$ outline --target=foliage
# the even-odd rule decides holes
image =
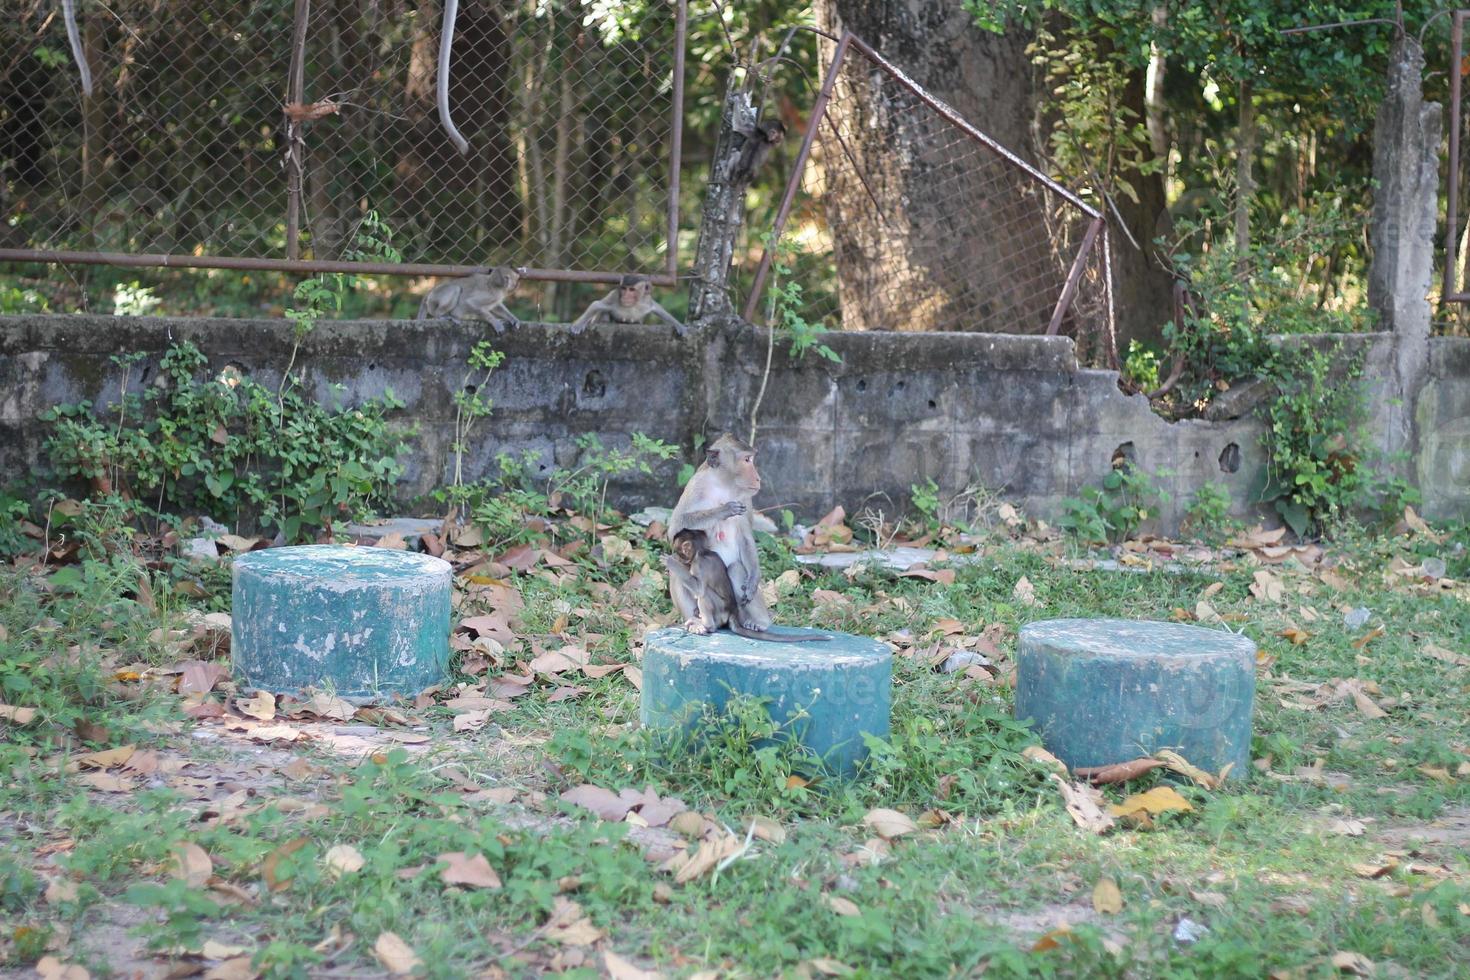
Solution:
[[[1119,458],[1099,487],[1083,487],[1080,497],[1065,499],[1062,503],[1064,514],[1059,524],[1083,543],[1118,543],[1131,537],[1142,523],[1157,513],[1161,505],[1169,499],[1169,493],[1156,485],[1151,475],[1125,458]]]
[[[576,437],[575,443],[580,451],[577,467],[569,470],[561,469],[554,471],[550,479],[551,495],[565,497],[572,509],[598,522],[604,512],[608,487],[614,479],[631,474],[651,475],[655,464],[676,458],[679,453],[678,447],[647,436],[639,431],[630,436],[630,445],[626,448],[606,448],[595,433],[585,433]]]
[[[1360,360],[1341,371],[1334,369],[1336,349],[1310,348],[1271,352],[1260,372],[1275,383],[1278,393],[1266,407],[1268,464],[1267,482],[1261,498],[1270,502],[1297,535],[1303,536],[1347,515],[1352,508],[1365,505],[1368,468],[1360,453],[1364,438],[1358,430],[1363,418],[1363,395],[1357,381],[1361,374]]]
[[[287,387],[276,393],[229,368],[210,378],[206,356],[187,341],[171,348],[162,358],[160,379],[140,392],[129,390],[126,379],[117,405],[105,412],[84,401],[51,409],[42,417],[52,425],[43,450],[59,478],[86,480],[95,495],[119,494],[132,499],[153,501],[159,510],[207,514],[278,530],[290,541],[383,502],[402,471],[396,457],[404,448],[387,424],[387,414],[400,405],[391,392],[354,408],[328,408]],[[125,372],[137,359],[121,358]]]
[[[1232,526],[1230,511],[1232,502],[1228,486],[1218,481],[1210,481],[1198,488],[1185,514],[1184,524],[1186,528],[1208,540],[1219,538]]]
[[[1130,341],[1122,372],[1122,380],[1134,390],[1150,392],[1160,387],[1160,365],[1158,355],[1135,339]]]
[[[485,392],[491,375],[504,361],[503,353],[492,349],[488,340],[481,340],[474,345],[468,359],[468,371],[453,397],[456,413],[454,438],[450,448],[454,455],[454,466],[451,484],[445,491],[446,497],[462,514],[468,501],[468,492],[463,479],[463,457],[468,447],[469,435],[476,421],[490,414],[494,403]]]

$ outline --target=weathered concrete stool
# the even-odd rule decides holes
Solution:
[[[830,642],[774,643],[751,640],[723,631],[706,636],[693,635],[678,627],[650,631],[644,638],[641,720],[644,727],[677,728],[696,721],[704,704],[718,712],[735,693],[767,698],[770,717],[802,745],[822,758],[831,770],[849,776],[868,754],[862,733],[886,738],[889,733],[892,659],[889,649],[875,640],[840,633],[779,627],[780,635],[830,635]]]
[[[1233,762],[1232,774],[1243,775],[1250,760],[1251,720],[1255,682],[1255,643],[1242,635],[1181,624],[1100,619],[1066,619],[1030,623],[1019,631],[1015,717],[1034,720],[1046,748],[1071,768],[1109,765],[1172,749],[1203,770],[1217,773]]]
[[[267,549],[238,556],[233,563],[232,661],[245,688],[292,694],[307,686],[329,689],[347,700],[367,701],[381,694],[414,694],[444,679],[449,656],[451,565],[436,557],[386,549],[313,545]]]

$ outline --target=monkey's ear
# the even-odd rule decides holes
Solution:
[[[705,464],[712,468],[718,468],[720,464],[720,450],[716,449],[706,449]]]

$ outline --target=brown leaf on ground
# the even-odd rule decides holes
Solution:
[[[832,895],[826,895],[825,901],[829,908],[839,916],[850,917],[860,916],[861,911],[857,904],[845,897]]]
[[[362,854],[353,846],[349,844],[338,844],[329,849],[324,856],[324,862],[335,877],[340,877],[346,874],[354,873],[364,866],[365,860]]]
[[[497,890],[502,887],[501,879],[482,854],[469,855],[463,852],[448,852],[438,855],[436,861],[445,863],[446,867],[440,871],[439,878],[447,884]]]
[[[1426,643],[1423,648],[1423,653],[1427,656],[1445,663],[1463,667],[1470,667],[1470,656],[1459,654],[1433,643]],[[0,706],[0,712],[3,712],[3,706]],[[4,713],[0,713],[1,718]]]
[[[276,699],[274,695],[265,691],[257,691],[254,697],[248,699],[236,698],[235,707],[244,714],[258,719],[262,721],[272,721],[276,715]]]
[[[1357,976],[1376,976],[1376,965],[1364,955],[1351,951],[1336,951],[1328,958],[1332,967],[1339,972]]]
[[[253,980],[260,975],[259,971],[252,965],[252,955],[239,955],[223,959],[211,967],[202,974],[201,980]]]
[[[48,904],[53,905],[78,901],[79,891],[77,883],[68,877],[59,877],[48,880],[44,895],[45,900]]]
[[[1041,764],[1061,775],[1067,775],[1067,768],[1057,757],[1039,745],[1031,745],[1021,752],[1022,757]]]
[[[1116,882],[1111,877],[1103,877],[1098,880],[1092,892],[1092,905],[1095,911],[1101,914],[1115,914],[1122,911],[1124,904],[1123,896]]]
[[[946,585],[953,585],[956,578],[956,573],[954,569],[941,569],[937,570],[915,567],[900,573],[900,577],[917,578],[936,582]]]
[[[1023,575],[1016,583],[1013,588],[1012,597],[1025,606],[1039,606],[1039,601],[1036,597],[1034,587],[1027,577]]]
[[[647,971],[638,967],[628,960],[610,950],[604,950],[602,955],[604,968],[606,969],[611,980],[663,980],[663,975],[654,971]]]
[[[561,793],[560,799],[591,811],[601,819],[613,821],[621,821],[631,808],[630,804],[612,791],[589,784],[583,784]]]
[[[377,939],[373,947],[373,955],[390,974],[397,976],[408,975],[423,967],[423,963],[410,946],[395,933],[386,930]]]
[[[64,964],[56,957],[52,955],[46,955],[36,962],[34,969],[39,980],[90,980],[90,973],[80,965],[74,964]]]
[[[1351,645],[1355,648],[1362,650],[1365,649],[1372,640],[1384,635],[1385,631],[1383,627],[1375,627],[1358,639],[1353,641]]]
[[[713,872],[723,861],[739,852],[742,846],[741,841],[732,835],[723,833],[701,840],[696,851],[681,864],[675,874],[675,883],[683,884]]]
[[[1097,834],[1101,834],[1112,828],[1114,824],[1113,818],[1102,810],[1101,805],[1103,801],[1102,792],[1083,782],[1072,783],[1055,774],[1050,777],[1057,783],[1063,796],[1066,811],[1080,827]]]
[[[227,665],[219,662],[210,662],[198,660],[192,660],[183,663],[177,690],[181,694],[205,694],[212,690],[219,681],[229,676],[229,669]]]
[[[191,888],[201,888],[213,874],[212,860],[202,847],[192,842],[184,842],[175,846],[171,854],[172,862],[170,870],[172,877],[181,879]]]
[[[566,645],[557,650],[541,654],[532,660],[529,666],[530,672],[544,674],[556,674],[570,670],[578,670],[587,663],[589,656],[587,651],[574,645]]]
[[[268,854],[262,864],[262,876],[269,890],[273,892],[282,891],[290,885],[291,878],[281,877],[278,872],[280,860],[307,846],[310,842],[308,838],[301,837],[292,840],[278,847]]]
[[[770,818],[759,816],[754,816],[747,819],[746,826],[756,838],[778,845],[784,843],[787,837],[787,832],[783,826]]]
[[[339,697],[325,692],[317,692],[312,696],[311,700],[302,705],[296,713],[308,713],[320,718],[325,718],[343,721],[351,720],[357,711],[356,707]]]
[[[884,808],[874,808],[863,817],[862,822],[883,838],[891,840],[918,830],[916,823],[907,815],[895,810]]]
[[[1131,795],[1121,802],[1110,806],[1108,812],[1115,817],[1128,817],[1141,820],[1169,811],[1193,811],[1193,806],[1170,786],[1158,786],[1144,793]]]
[[[1289,640],[1294,645],[1299,646],[1305,644],[1310,637],[1310,633],[1293,625],[1280,631],[1277,635]]]
[[[22,726],[30,724],[37,718],[37,712],[35,708],[23,706],[13,706],[6,704],[0,704],[0,721],[5,721],[13,724]]]
[[[1172,771],[1184,776],[1203,788],[1210,790],[1216,789],[1223,776],[1216,776],[1196,767],[1178,753],[1172,750],[1164,749],[1155,753],[1155,758],[1161,761]]]
[[[554,703],[578,698],[585,694],[589,693],[589,689],[577,686],[558,686],[547,698],[547,703]]]
[[[557,895],[554,899],[553,909],[550,917],[542,930],[542,934],[548,939],[563,945],[574,946],[589,946],[604,938],[607,934],[585,917],[585,912],[579,904],[563,896]]]
[[[1165,765],[1162,760],[1150,758],[1141,758],[1127,762],[1098,767],[1080,767],[1072,771],[1075,777],[1086,780],[1095,785],[1107,785],[1129,781]]]
[[[1259,600],[1272,603],[1279,603],[1285,595],[1284,584],[1279,577],[1264,569],[1254,572],[1253,581],[1249,588],[1250,593]]]
[[[105,769],[123,765],[131,758],[136,750],[136,745],[130,744],[116,748],[84,754],[76,758],[75,764],[81,768],[98,769]]]

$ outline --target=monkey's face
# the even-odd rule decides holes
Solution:
[[[631,308],[637,306],[647,295],[650,286],[646,281],[631,285],[624,285],[619,287],[619,305],[625,308]]]
[[[752,450],[735,453],[731,458],[736,485],[742,490],[753,494],[759,491],[761,487],[761,480],[755,462],[755,454]]]
[[[494,271],[494,279],[497,285],[509,292],[514,290],[517,286],[520,280],[519,274],[513,269],[506,267],[501,267]]]

